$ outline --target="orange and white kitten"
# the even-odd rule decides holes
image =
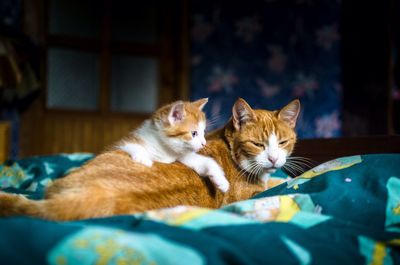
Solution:
[[[115,148],[122,150],[128,153],[134,161],[141,163],[149,167],[153,166],[153,162],[170,163],[179,161],[192,169],[201,176],[208,177],[221,191],[226,192],[229,188],[229,183],[225,177],[224,173],[220,166],[211,158],[196,153],[206,145],[204,134],[206,123],[205,114],[201,111],[208,101],[207,97],[193,102],[188,102],[178,101],[165,106],[156,111],[151,118],[147,120],[137,129],[131,132],[129,136],[125,138],[117,144]]]

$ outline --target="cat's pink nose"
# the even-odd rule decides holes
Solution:
[[[277,162],[278,158],[274,156],[270,156],[269,154],[268,159],[272,164],[273,165]]]

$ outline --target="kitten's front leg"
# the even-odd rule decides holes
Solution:
[[[130,144],[121,145],[119,148],[124,151],[128,153],[134,161],[138,162],[147,166],[150,167],[152,166],[153,162],[150,158],[148,152],[141,146],[142,145],[129,143]]]
[[[194,153],[190,153],[178,159],[182,163],[191,168],[198,174],[203,177],[209,177],[210,179],[216,186],[219,189],[223,192],[226,192],[229,188],[229,183],[224,174],[224,172],[220,166],[216,163],[214,159],[201,155]]]

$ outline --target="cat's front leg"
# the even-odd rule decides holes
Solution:
[[[145,165],[149,167],[151,167],[153,163],[153,161],[151,160],[149,155],[145,148],[138,144],[134,144],[130,143],[129,144],[125,144],[120,146],[119,148],[124,151],[128,153],[131,156],[132,160]]]
[[[215,184],[217,188],[224,192],[228,191],[229,187],[229,183],[225,176],[224,172],[220,166],[216,163],[214,159],[201,155],[194,153],[190,153],[178,159],[182,163],[191,168],[198,174],[203,177],[209,177],[211,181]]]

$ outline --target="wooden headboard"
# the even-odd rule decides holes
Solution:
[[[10,138],[10,125],[8,122],[0,121],[0,163],[3,163],[8,157],[9,148]]]
[[[293,156],[300,156],[312,159],[318,164],[338,157],[363,154],[384,153],[400,153],[400,134],[395,136],[377,136],[355,137],[351,137],[327,139],[309,139],[299,140],[294,151]]]

